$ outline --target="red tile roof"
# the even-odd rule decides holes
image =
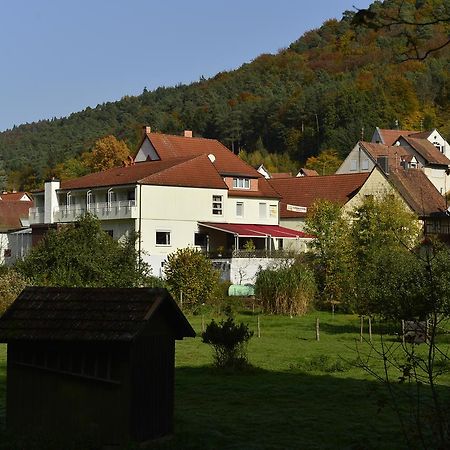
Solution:
[[[303,175],[303,176],[318,176],[319,175],[317,171],[312,169],[302,168],[301,168],[299,172],[299,174],[302,173]],[[297,176],[302,176],[301,174]]]
[[[102,172],[90,174],[76,179],[66,181],[61,183],[61,189],[71,189],[101,187],[134,184],[138,183],[156,185],[228,189],[221,176],[228,175],[239,176],[258,179],[258,191],[235,190],[229,190],[229,196],[279,198],[278,195],[263,176],[217,141],[206,139],[164,135],[155,133],[148,133],[147,137],[151,138],[152,143],[162,160],[141,162],[129,166],[114,168]],[[211,161],[207,155],[214,154],[215,160]]]
[[[450,165],[450,160],[442,153],[430,142],[426,139],[418,139],[406,136],[401,137],[420,155],[425,159],[428,164]]]
[[[401,160],[410,160],[411,154],[409,150],[404,147],[400,146],[390,146],[382,144],[360,141],[359,144],[372,158],[374,162],[377,162],[377,158],[384,156],[388,156],[389,167],[400,167]]]
[[[280,173],[272,173],[270,174],[270,178],[285,178],[292,177],[292,173],[284,173],[278,172]]]
[[[240,175],[254,178],[258,178],[262,176],[256,169],[249,165],[233,153],[218,140],[193,137],[176,136],[157,133],[147,133],[146,136],[151,142],[161,160],[165,160],[173,158],[196,156],[202,154],[208,155],[212,154],[215,158],[214,164],[218,172],[222,175]]]
[[[32,201],[30,195],[26,192],[7,192],[5,193],[1,193],[0,196],[0,201]],[[29,200],[21,200],[25,195]]]
[[[348,174],[321,176],[305,177],[297,177],[275,180],[269,180],[270,183],[281,196],[280,213],[280,218],[288,218],[305,217],[307,213],[287,210],[287,205],[299,206],[309,208],[316,201],[320,199],[325,199],[343,205],[355,195],[369,177],[370,173],[357,173],[355,174]]]
[[[407,136],[418,132],[414,131],[408,130],[400,130],[382,129],[378,129],[380,135],[382,139],[382,143],[388,146],[392,146],[398,140],[400,136]]]
[[[415,213],[420,217],[429,216],[437,213],[441,213],[446,210],[446,203],[444,198],[438,191],[422,170],[418,169],[406,169],[399,168],[392,170],[389,174],[388,179],[401,195]]]
[[[28,219],[29,212],[29,208],[33,206],[33,202],[23,201],[0,201],[0,231],[17,230],[23,228],[21,221],[21,219]]]

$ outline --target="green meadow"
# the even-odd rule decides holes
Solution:
[[[260,316],[260,337],[258,337],[257,315],[242,310],[235,319],[248,323],[255,334],[248,345],[248,356],[253,368],[245,373],[221,372],[211,367],[211,349],[198,337],[176,342],[175,432],[173,437],[153,443],[149,448],[164,449],[362,449],[390,450],[407,448],[395,411],[391,406],[387,389],[361,366],[359,357],[363,360],[371,353],[366,322],[363,343],[360,342],[360,322],[357,316],[316,312],[301,317],[271,316]],[[5,419],[4,403],[6,375],[6,347],[0,345],[0,426],[8,444],[0,448],[25,448],[15,444],[14,438],[6,437],[4,429]],[[396,380],[400,373],[391,370],[400,405],[406,415],[411,403],[404,400],[403,394],[410,392],[407,384],[399,386]],[[213,316],[189,316],[190,322],[200,335],[202,323],[207,323]],[[395,325],[384,338],[388,345],[398,346]],[[380,344],[380,326],[374,322],[372,339],[376,349]],[[450,376],[445,372],[441,379],[441,391],[446,396],[450,381]],[[370,358],[370,365],[381,374],[384,366],[379,358]],[[320,320],[320,341],[316,340],[316,318]],[[421,346],[423,352],[427,346]]]

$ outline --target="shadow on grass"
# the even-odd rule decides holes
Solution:
[[[297,371],[273,372],[256,368],[244,373],[224,373],[208,367],[185,367],[176,369],[175,433],[171,438],[153,443],[145,448],[156,449],[307,449],[334,449],[365,450],[402,449],[406,447],[395,413],[387,405],[388,398],[386,388],[377,382],[325,375],[301,373]],[[61,448],[61,442],[55,443],[50,435],[46,440],[35,439],[28,441],[9,436],[1,429],[0,434],[0,449],[55,450]],[[94,449],[95,445],[87,441],[80,446],[80,440],[76,441],[70,436],[70,444],[63,445],[65,449]],[[120,448],[127,449],[139,448],[130,444]],[[408,387],[398,386],[405,394]]]

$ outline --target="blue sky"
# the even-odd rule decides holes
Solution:
[[[263,53],[274,53],[287,46],[308,30],[319,27],[326,18],[341,18],[343,11],[367,7],[371,0],[281,0],[275,1],[257,0],[193,0],[189,1],[173,0],[79,0],[75,1],[61,0],[0,0],[0,51],[2,62],[0,73],[0,131],[22,123],[53,117],[60,117],[106,101],[118,100],[125,95],[137,95],[146,87],[151,90],[159,86],[169,86],[198,80],[202,76],[209,77],[220,71],[234,69]]]

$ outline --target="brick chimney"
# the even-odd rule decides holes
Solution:
[[[191,130],[185,130],[184,133],[184,137],[188,138],[192,138],[193,134]]]

